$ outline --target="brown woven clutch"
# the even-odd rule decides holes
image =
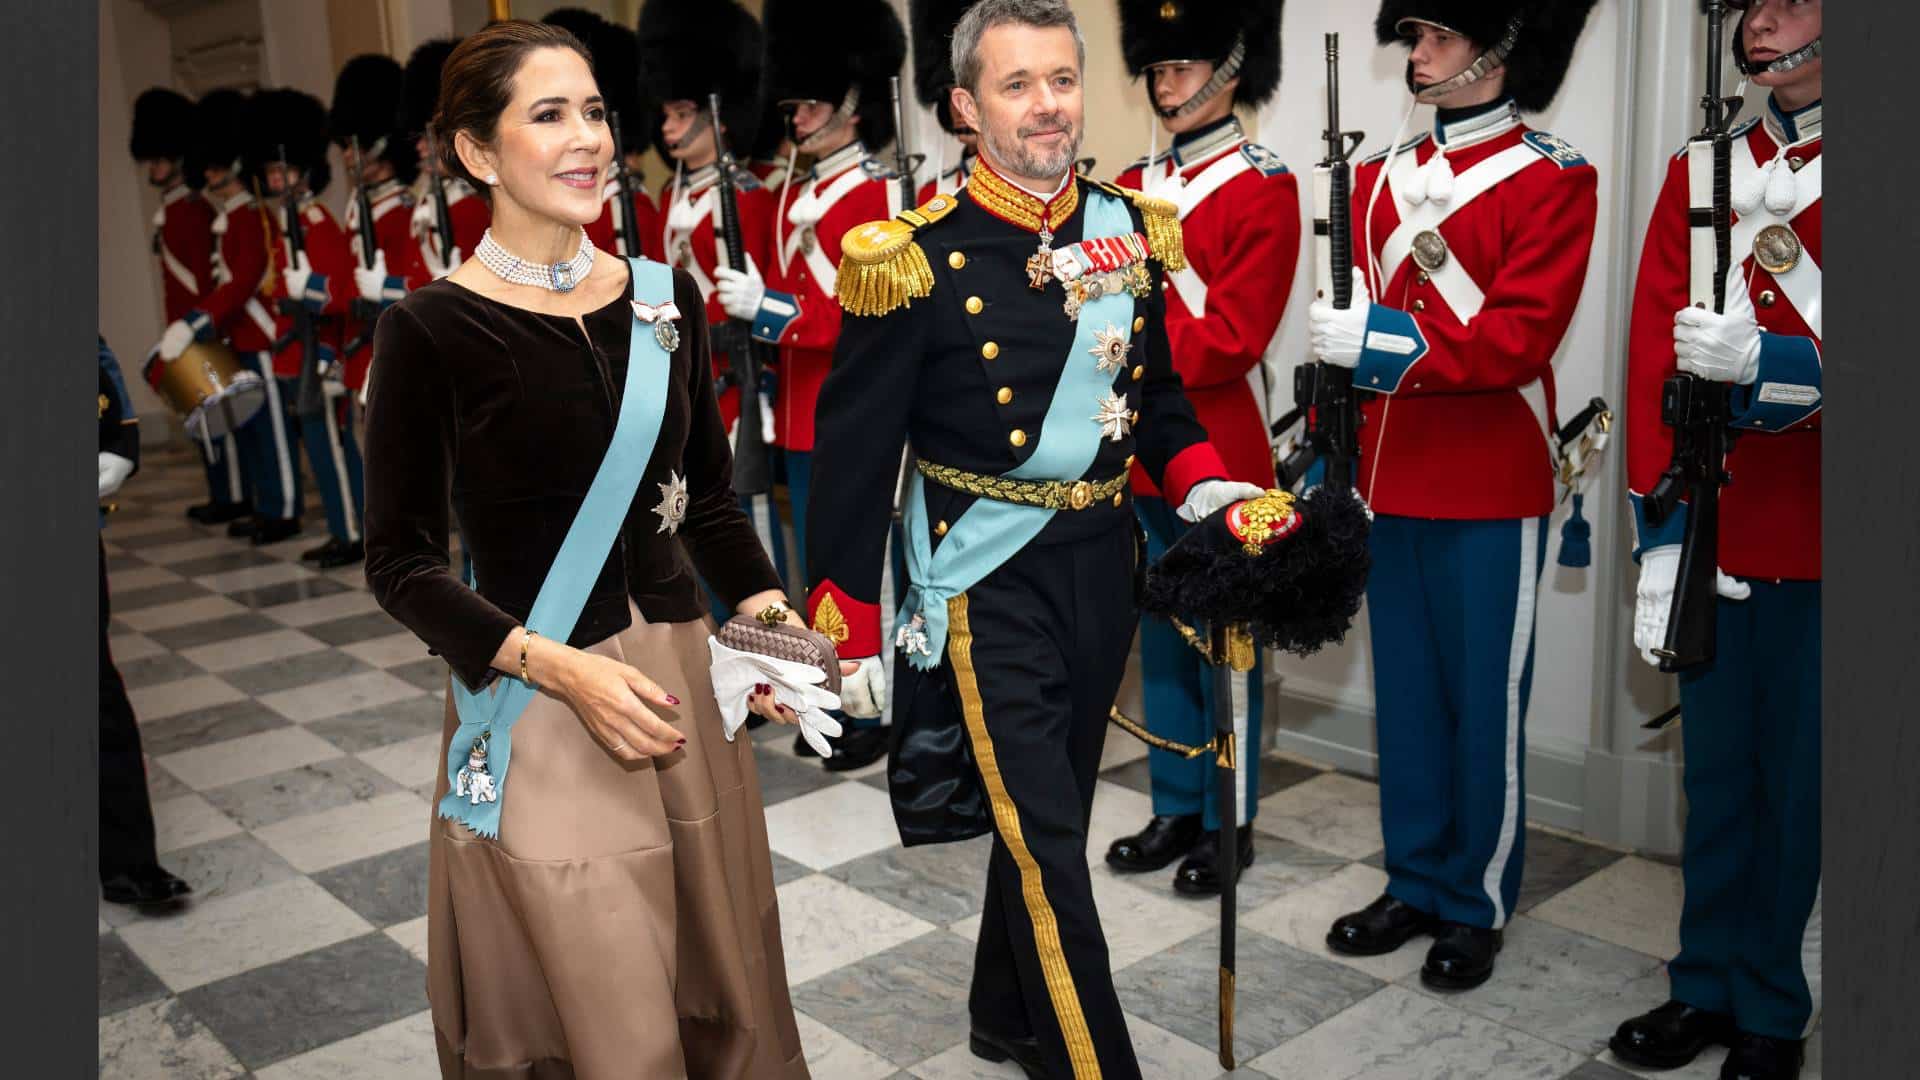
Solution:
[[[751,616],[735,615],[721,627],[717,637],[721,644],[738,651],[752,653],[819,668],[825,675],[824,689],[837,695],[841,687],[840,666],[834,644],[825,634],[783,623],[770,626]]]

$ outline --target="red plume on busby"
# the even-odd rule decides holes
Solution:
[[[342,147],[356,139],[361,152],[368,160],[383,159],[393,167],[396,179],[409,184],[419,172],[418,154],[411,137],[400,128],[400,110],[405,75],[400,63],[383,54],[363,54],[349,59],[337,76],[328,121],[332,141]]]
[[[621,25],[610,22],[596,14],[579,8],[559,8],[549,13],[542,21],[567,29],[588,48],[597,86],[609,111],[619,117],[624,147],[630,153],[644,147],[646,134],[651,131],[639,88],[638,51],[634,33]]]
[[[1343,639],[1360,607],[1370,566],[1367,509],[1353,493],[1314,488],[1301,498],[1275,493],[1224,508],[1193,527],[1148,569],[1140,607],[1147,613],[1172,618],[1197,628],[1224,625],[1245,628],[1258,645],[1304,656]]]
[[[728,144],[742,156],[753,146],[762,115],[762,68],[764,51],[760,26],[750,13],[733,0],[647,0],[641,10],[636,33],[642,97],[653,110],[671,101],[691,101],[704,110],[710,94],[720,93]]]
[[[1450,29],[1470,39],[1480,50],[1491,48],[1517,28],[1512,49],[1505,60],[1505,89],[1522,111],[1535,113],[1549,107],[1566,77],[1577,42],[1597,0],[1383,0],[1376,21],[1376,35],[1381,45],[1412,40],[1413,22],[1425,22]]]
[[[1208,61],[1218,66],[1227,59],[1237,39],[1242,42],[1245,52],[1233,103],[1257,107],[1270,100],[1279,87],[1281,72],[1281,23],[1283,0],[1119,0],[1123,57],[1130,75],[1138,79],[1150,65],[1171,61]]]
[[[204,182],[204,171],[210,167],[244,167],[243,159],[249,143],[252,119],[248,98],[242,91],[232,88],[219,88],[203,95],[195,108],[185,170],[198,183]]]
[[[910,0],[909,7],[916,98],[922,105],[933,109],[941,126],[950,134],[959,134],[964,128],[951,113],[950,92],[957,81],[951,63],[951,41],[955,25],[976,0]]]
[[[193,102],[182,94],[164,87],[154,87],[140,93],[134,103],[129,149],[132,157],[137,161],[178,160],[186,156],[190,148],[195,109]]]
[[[246,159],[246,170],[251,177],[262,177],[266,166],[279,160],[284,149],[287,165],[304,173],[309,192],[318,195],[329,184],[327,110],[317,98],[293,88],[277,88],[257,91],[252,98],[252,127]]]
[[[409,138],[416,137],[425,131],[436,110],[442,71],[446,61],[458,43],[458,38],[439,38],[429,40],[416,47],[406,62],[403,72],[400,108],[400,130]]]
[[[859,88],[858,135],[869,149],[876,149],[894,139],[894,125],[889,96],[889,77],[900,74],[907,52],[905,31],[889,0],[837,0],[829,17],[817,0],[766,0],[763,16],[768,54],[769,93],[774,101],[815,100],[839,105],[850,88]]]

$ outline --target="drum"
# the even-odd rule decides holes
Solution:
[[[189,435],[197,440],[211,440],[225,437],[253,417],[266,402],[266,388],[259,374],[246,369],[231,348],[216,342],[198,342],[191,345],[175,360],[161,365],[155,388],[183,418]]]

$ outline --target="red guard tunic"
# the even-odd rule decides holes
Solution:
[[[1370,232],[1364,226],[1368,202],[1387,155],[1377,155],[1356,168],[1353,181],[1356,263],[1365,264],[1373,307],[1354,383],[1363,393],[1358,486],[1375,512],[1421,518],[1498,519],[1546,515],[1554,506],[1553,430],[1555,401],[1552,363],[1583,289],[1597,214],[1597,172],[1578,151],[1553,135],[1526,128],[1510,105],[1430,132],[1401,150],[1373,208]],[[1428,167],[1444,145],[1451,186]]]
[[[811,452],[815,436],[814,412],[820,388],[832,366],[834,347],[840,336],[842,312],[833,292],[842,236],[857,225],[891,216],[888,173],[857,141],[821,159],[805,178],[797,178],[779,193],[785,202],[776,201],[770,262],[761,268],[769,291],[754,325],[754,337],[781,346],[781,368],[775,400],[775,445],[792,451]]]
[[[655,257],[687,272],[698,286],[705,301],[705,318],[709,324],[724,322],[728,317],[715,290],[714,271],[727,263],[724,245],[719,242],[722,215],[717,186],[718,169],[709,165],[677,178],[663,190],[664,213],[660,215],[656,233],[648,238],[647,246],[663,254]],[[737,206],[745,253],[764,274],[773,263],[771,251],[774,195],[743,169],[736,173]],[[739,387],[728,385],[719,398],[723,418],[729,428],[739,415]],[[729,372],[732,358],[717,351],[713,356],[717,379]]]
[[[449,178],[443,181],[454,245],[463,259],[472,257],[490,222],[490,210],[486,201],[477,195],[467,182],[458,178]],[[411,222],[411,229],[423,266],[445,261],[432,191],[430,177],[423,174],[421,191],[415,193]]]
[[[1821,185],[1823,137],[1819,105],[1788,117],[1770,103],[1763,122],[1751,121],[1735,134],[1732,157],[1735,218],[1732,254],[1741,263],[1763,338],[1759,374],[1752,386],[1733,388],[1735,438],[1726,463],[1734,480],[1720,491],[1719,566],[1730,576],[1818,581],[1821,577],[1820,508],[1821,444]],[[1628,482],[1639,528],[1638,548],[1681,542],[1685,513],[1673,514],[1660,530],[1650,530],[1640,512],[1640,497],[1656,483],[1672,456],[1672,431],[1661,419],[1662,384],[1676,371],[1673,314],[1689,302],[1688,166],[1684,152],[1671,162],[1647,232],[1632,311],[1626,414]],[[1788,229],[1800,248],[1792,267],[1771,274],[1755,258],[1763,230]],[[1774,233],[1766,253],[1776,267],[1781,234]],[[1769,186],[1756,176],[1764,167],[1775,182]]]
[[[600,217],[586,227],[590,241],[602,250],[617,256],[652,255],[648,252],[625,252],[620,242],[621,223],[617,218],[619,184],[616,179],[609,179],[603,189],[602,211]],[[633,195],[636,235],[641,236],[643,249],[649,245],[647,238],[655,234],[658,228],[659,212],[650,196],[636,182]]]
[[[216,243],[211,266],[212,289],[203,298],[196,312],[205,316],[213,335],[225,339],[236,352],[269,351],[275,339],[276,321],[270,309],[278,283],[267,279],[277,263],[277,236],[250,192],[242,191],[224,202],[211,227]],[[200,321],[190,314],[189,322]]]
[[[342,345],[339,328],[345,321],[357,292],[353,274],[355,263],[351,242],[341,224],[322,203],[310,197],[302,201],[300,216],[308,264],[313,274],[307,286],[310,300],[325,296],[319,315],[326,320],[317,330],[317,340],[337,353]],[[275,293],[276,338],[290,343],[273,357],[276,377],[293,378],[300,376],[304,355],[291,315],[279,312],[277,300],[288,296],[284,276],[279,276]],[[278,240],[275,263],[279,270],[291,265],[292,253],[282,217],[276,217]]]
[[[396,180],[390,179],[372,187],[368,192],[373,219],[376,246],[384,254],[388,276],[401,278],[408,290],[420,287],[433,279],[412,233],[412,207],[410,193]],[[364,387],[371,358],[371,334],[368,343],[346,358],[343,373],[345,386],[357,392]],[[347,205],[346,225],[356,266],[364,265],[359,230],[358,200],[350,200]],[[356,335],[361,331],[352,327],[351,332]]]
[[[963,155],[960,161],[920,187],[918,195],[918,202],[923,204],[937,194],[954,193],[965,187],[977,161],[977,155],[968,153]]]
[[[1148,165],[1139,162],[1118,177],[1117,184],[1173,201],[1180,210],[1188,269],[1166,275],[1167,325],[1174,362],[1194,411],[1227,465],[1231,479],[1271,488],[1275,477],[1262,399],[1266,387],[1262,359],[1278,328],[1297,264],[1301,232],[1298,190],[1295,179],[1269,150],[1247,141],[1236,120],[1229,118]],[[1137,461],[1132,470],[1132,488],[1138,494],[1160,495]]]
[[[164,316],[168,323],[184,318],[199,306],[203,294],[212,287],[213,222],[216,211],[203,197],[183,183],[167,190],[153,219],[153,249],[162,270]]]

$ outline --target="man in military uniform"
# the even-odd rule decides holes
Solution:
[[[1375,673],[1380,789],[1388,888],[1373,904],[1333,922],[1328,947],[1356,956],[1391,952],[1419,933],[1435,935],[1421,978],[1438,989],[1467,990],[1487,980],[1518,898],[1524,848],[1524,723],[1530,688],[1537,589],[1555,497],[1553,357],[1571,320],[1585,278],[1597,211],[1597,171],[1565,141],[1523,125],[1518,114],[1545,109],[1560,87],[1594,0],[1385,0],[1375,23],[1380,43],[1408,47],[1408,84],[1416,99],[1438,106],[1435,131],[1363,162],[1353,177],[1356,286],[1350,309],[1319,300],[1309,310],[1313,350],[1323,362],[1351,369],[1363,412],[1356,484],[1374,512],[1368,597]]]
[[[1190,521],[1261,491],[1231,481],[1182,392],[1170,353],[1159,274],[1186,267],[1174,206],[1124,189],[1083,180],[1071,168],[1082,138],[1084,46],[1066,0],[982,0],[957,24],[952,45],[955,115],[982,134],[982,159],[965,191],[854,229],[844,237],[835,290],[847,313],[818,411],[818,499],[809,526],[810,621],[861,666],[842,686],[851,709],[869,705],[882,682],[879,583],[900,449],[909,444],[916,466],[904,508],[912,586],[893,629],[897,717],[888,781],[904,843],[942,842],[995,832],[970,1001],[973,1053],[993,1061],[1015,1060],[1031,1077],[1141,1076],[1114,989],[1087,862],[1086,831],[1102,746],[1137,618],[1132,585],[1138,565],[1127,475],[1137,458]]]
[[[716,290],[728,315],[752,323],[755,337],[781,347],[775,403],[774,444],[781,450],[800,559],[806,565],[819,390],[829,371],[842,327],[842,310],[835,288],[843,234],[856,225],[898,212],[900,193],[890,171],[867,151],[894,138],[888,79],[899,71],[907,53],[904,31],[888,0],[862,0],[842,5],[828,21],[811,0],[768,0],[764,15],[772,97],[784,107],[798,152],[816,158],[811,170],[781,187],[774,209],[771,265],[715,269]],[[848,708],[851,719],[826,765],[835,771],[863,767],[885,754],[888,738],[876,701],[872,710]]]
[[[638,177],[643,167],[648,132],[652,126],[639,92],[638,47],[635,32],[582,8],[561,8],[549,13],[542,21],[565,28],[587,47],[599,89],[608,110],[608,125],[618,124],[625,158],[614,167],[624,166],[631,176],[632,206],[620,208],[620,178],[610,171],[603,186],[601,216],[586,227],[590,241],[603,250],[621,257],[649,255],[644,240],[658,230],[659,211]],[[632,215],[633,235],[643,238],[643,250],[626,251],[628,215]]]
[[[1271,151],[1247,140],[1233,112],[1236,105],[1257,109],[1274,95],[1280,80],[1280,3],[1265,1],[1222,10],[1190,0],[1124,0],[1120,5],[1123,55],[1132,75],[1142,78],[1162,126],[1174,138],[1170,151],[1129,167],[1116,183],[1172,202],[1179,208],[1188,267],[1167,275],[1167,330],[1174,362],[1194,411],[1227,462],[1230,478],[1266,489],[1276,477],[1264,413],[1267,385],[1263,357],[1278,329],[1298,259],[1301,227],[1296,180]],[[1105,856],[1109,865],[1125,873],[1158,870],[1185,856],[1172,882],[1177,891],[1194,896],[1218,893],[1216,770],[1209,760],[1150,749],[1153,817],[1142,832],[1115,841]],[[1158,736],[1192,745],[1206,742],[1213,728],[1214,686],[1211,667],[1168,621],[1150,618],[1142,622],[1140,646],[1147,726]],[[1229,703],[1241,752],[1237,855],[1243,868],[1254,859],[1252,822],[1257,806],[1264,667],[1257,658],[1251,671],[1236,674]],[[1156,560],[1188,530],[1136,462],[1132,483],[1150,560]]]
[[[347,202],[346,225],[355,259],[354,284],[364,310],[377,313],[434,278],[412,234],[412,197],[408,187],[416,178],[420,165],[416,141],[401,129],[399,109],[405,74],[396,60],[381,54],[363,54],[349,59],[337,76],[328,118],[330,138],[340,148],[350,174],[356,176],[371,214],[374,252],[365,253],[360,192]],[[364,392],[372,354],[370,320],[351,320],[346,332],[348,348],[343,359],[343,383],[354,397]]]
[[[1737,480],[1721,489],[1715,658],[1679,675],[1687,807],[1682,867],[1685,886],[1677,955],[1668,965],[1671,1001],[1622,1025],[1610,1044],[1615,1054],[1635,1067],[1679,1068],[1713,1042],[1733,1047],[1719,1075],[1730,1080],[1785,1080],[1800,1074],[1804,1040],[1817,1012],[1803,942],[1818,905],[1821,862],[1821,612],[1822,164],[1822,5],[1743,0],[1731,47],[1740,73],[1771,92],[1761,115],[1737,126],[1732,143],[1732,255],[1723,314],[1689,300],[1711,294],[1713,270],[1690,265],[1690,207],[1710,207],[1711,192],[1690,191],[1688,149],[1672,159],[1649,226],[1634,298],[1627,392],[1628,479],[1638,531],[1639,582],[1633,640],[1651,664],[1664,644],[1687,514],[1685,505],[1653,529],[1640,502],[1672,459],[1673,433],[1661,418],[1662,385],[1676,371],[1731,385],[1733,444],[1725,468]]]
[[[457,39],[443,38],[426,41],[412,52],[402,74],[401,127],[413,140],[421,165],[415,192],[411,227],[424,265],[434,280],[447,275],[474,251],[490,223],[490,208],[465,179],[445,174],[430,146],[428,131],[436,106],[441,72],[447,57],[458,43]],[[438,202],[443,198],[446,205],[446,222],[441,221]]]
[[[925,202],[937,194],[951,194],[964,187],[978,159],[978,134],[955,119],[950,100],[954,79],[950,56],[952,30],[973,0],[909,0],[915,71],[914,90],[921,105],[932,109],[942,129],[959,142],[962,155],[952,166],[945,165],[944,140],[941,154],[934,158],[930,177],[918,190],[919,202]]]
[[[200,303],[200,296],[213,286],[213,208],[200,195],[201,177],[189,174],[186,158],[192,143],[193,103],[177,92],[157,85],[133,100],[133,134],[128,147],[136,161],[146,168],[147,182],[160,192],[160,208],[153,213],[153,256],[160,261],[161,309],[169,323],[182,319]],[[253,516],[240,463],[240,450],[231,434],[199,446],[207,468],[207,502],[187,508],[187,516],[203,525],[219,525]],[[150,365],[148,375],[158,378],[160,366]]]
[[[99,547],[99,872],[103,898],[109,902],[145,906],[169,904],[193,891],[189,885],[160,866],[156,849],[156,836],[138,724],[123,681],[113,660],[109,639],[110,605],[104,546]],[[98,497],[104,502],[139,468],[139,420],[131,405],[117,360],[102,337],[99,342],[99,412]]]

